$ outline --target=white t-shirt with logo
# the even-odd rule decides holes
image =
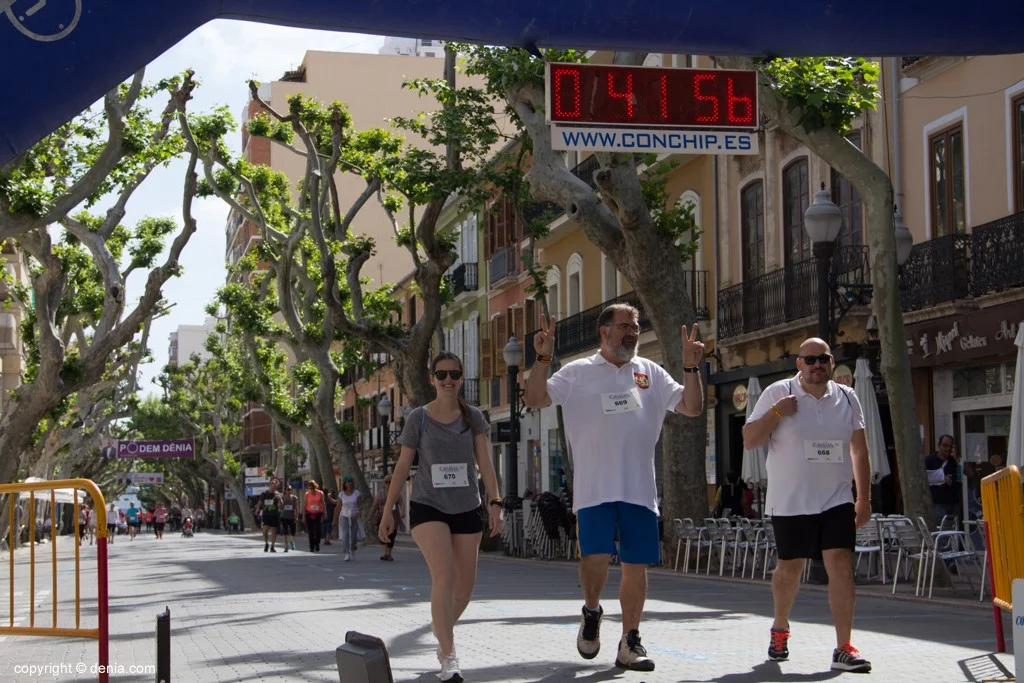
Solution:
[[[342,504],[341,517],[348,518],[356,517],[359,507],[359,501],[360,495],[359,491],[355,490],[350,494],[342,492],[339,493],[339,499]]]
[[[655,362],[639,357],[617,368],[599,353],[567,364],[547,381],[547,392],[554,405],[561,405],[574,465],[573,512],[608,502],[626,502],[642,506],[657,512],[657,493],[655,471],[655,451],[666,413],[675,409],[682,397],[683,387]]]
[[[864,429],[865,424],[862,407],[856,394],[851,388],[829,381],[825,395],[819,400],[804,391],[798,377],[776,382],[766,388],[758,400],[747,422],[751,423],[763,417],[776,402],[790,395],[797,397],[797,413],[782,419],[772,433],[768,443],[767,471],[768,481],[765,511],[768,515],[783,516],[818,514],[838,505],[854,502],[851,439],[855,431]]]

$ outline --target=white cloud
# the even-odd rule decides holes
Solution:
[[[226,104],[237,119],[248,100],[247,81],[252,78],[265,81],[275,80],[300,64],[307,50],[321,50],[376,53],[383,43],[383,37],[300,29],[239,21],[217,20],[202,27],[155,60],[147,69],[147,80],[154,80],[192,68],[201,84],[190,107],[194,112]],[[168,361],[168,336],[178,325],[202,323],[204,311],[225,279],[225,226],[227,207],[217,199],[195,201],[194,212],[198,227],[182,255],[183,276],[167,283],[164,288],[165,300],[174,305],[169,314],[154,323],[149,340],[155,360],[141,368],[140,386],[144,393],[157,393],[153,380]],[[125,224],[131,225],[144,216],[169,215],[181,220],[182,186],[185,164],[180,162],[157,170],[139,189],[129,204]],[[137,299],[146,283],[142,273],[131,278],[128,284],[128,302]],[[235,133],[229,139],[230,146],[238,153],[241,135]]]

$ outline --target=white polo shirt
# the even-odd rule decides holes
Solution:
[[[753,422],[764,416],[776,402],[789,395],[797,396],[797,414],[782,419],[772,433],[768,445],[767,472],[768,478],[766,514],[782,516],[817,514],[841,504],[854,502],[852,491],[853,477],[851,438],[855,431],[864,429],[865,425],[861,404],[852,389],[829,381],[825,395],[819,400],[806,392],[797,377],[772,383],[764,390],[747,422]]]
[[[574,511],[608,502],[626,502],[642,506],[657,512],[657,493],[655,473],[655,449],[667,411],[675,410],[682,397],[683,387],[655,362],[639,357],[617,368],[599,353],[567,364],[547,381],[547,392],[554,405],[561,405],[574,464],[574,480],[573,497]]]

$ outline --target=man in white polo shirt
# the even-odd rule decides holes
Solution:
[[[580,553],[580,578],[585,601],[577,642],[578,653],[587,660],[596,657],[600,649],[601,594],[607,578],[610,556],[617,554],[621,563],[620,599],[623,634],[618,646],[616,666],[639,671],[653,671],[655,665],[640,642],[639,627],[647,590],[646,566],[661,561],[655,469],[655,449],[667,411],[675,411],[692,417],[700,415],[704,399],[698,370],[705,348],[696,338],[698,327],[682,331],[682,359],[687,376],[684,389],[658,363],[636,356],[640,331],[638,310],[630,305],[615,304],[602,311],[596,325],[601,344],[598,354],[568,363],[549,379],[547,369],[555,347],[555,319],[543,320],[534,340],[538,363],[528,379],[523,402],[532,409],[561,404],[574,462],[573,504],[577,516]]]
[[[831,381],[834,363],[828,344],[815,337],[802,343],[797,361],[798,375],[766,387],[743,429],[744,448],[753,449],[769,443],[767,463],[768,481],[766,512],[771,516],[778,553],[778,566],[773,574],[774,618],[768,655],[774,661],[788,660],[789,618],[807,558],[823,560],[829,579],[829,600],[838,639],[830,668],[843,671],[868,672],[872,667],[851,643],[855,596],[852,557],[857,529],[870,519],[870,467],[861,406],[854,390]],[[851,479],[856,483],[856,504],[851,489]]]

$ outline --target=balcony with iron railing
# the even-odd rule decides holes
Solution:
[[[721,340],[762,330],[816,315],[818,310],[818,284],[816,259],[810,258],[764,274],[719,291],[717,304],[718,334]],[[861,285],[869,282],[870,276],[867,246],[844,246],[836,249],[832,264],[832,278],[839,284]]]
[[[900,270],[899,279],[901,306],[905,312],[928,308],[941,303],[964,298],[971,294],[971,236],[967,234],[950,234],[914,245],[907,260]]]
[[[653,328],[650,319],[637,293],[633,291],[607,301],[557,322],[555,330],[556,355],[564,358],[588,349],[596,349],[599,345],[599,338],[597,332],[597,321],[601,312],[610,305],[622,303],[632,305],[640,311],[640,325],[642,333]],[[706,293],[707,271],[686,271],[686,287],[694,307],[697,319],[706,320],[709,316]],[[526,368],[532,366],[535,359],[533,344],[534,332],[529,332],[524,343]]]
[[[453,295],[456,297],[463,293],[476,291],[478,288],[478,265],[475,263],[462,263],[455,268],[450,275],[453,287]]]
[[[520,250],[518,244],[511,244],[499,249],[492,254],[489,261],[489,284],[493,287],[504,279],[518,275],[522,269]]]
[[[970,233],[946,235],[914,245],[909,258],[900,270],[900,293],[902,306],[905,311],[922,310],[942,303],[994,293],[1024,286],[1024,211],[972,228]]]

